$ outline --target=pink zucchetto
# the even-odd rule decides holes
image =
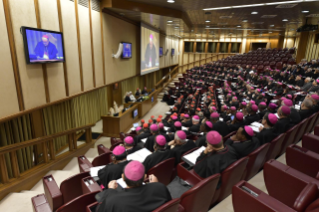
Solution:
[[[125,143],[129,144],[133,144],[134,142],[134,141],[133,137],[129,136],[125,138],[124,141]]]
[[[185,118],[190,118],[189,114],[185,114],[184,117]]]
[[[207,133],[206,138],[207,143],[211,144],[212,145],[216,145],[220,143],[221,141],[222,143],[222,138],[220,134],[216,131],[211,131]]]
[[[290,93],[289,95],[288,93],[287,98],[292,99],[292,95]]]
[[[245,106],[248,104],[245,102],[241,102],[242,105]]]
[[[284,105],[285,105],[289,107],[293,106],[293,102],[289,99],[286,99],[283,101]]]
[[[277,82],[277,84],[282,85],[282,83],[281,82]]]
[[[198,115],[194,115],[193,118],[193,119],[197,120],[201,120],[200,119]]]
[[[181,140],[185,140],[186,138],[187,137],[185,132],[181,130],[179,131],[177,131],[176,134]]]
[[[230,108],[232,111],[236,111],[236,107],[235,106],[231,106],[231,108]]]
[[[233,98],[237,100],[238,99],[235,95]]]
[[[275,125],[276,124],[278,120],[277,116],[271,113],[268,114],[268,119],[271,124]]]
[[[141,130],[142,128],[141,127],[137,127],[136,130],[137,131]]]
[[[287,106],[282,106],[281,109],[282,113],[287,116],[288,115],[290,115],[291,111],[289,107]]]
[[[160,129],[163,129],[164,128],[164,124],[163,123],[159,123],[159,125],[158,125]]]
[[[260,102],[260,105],[265,106],[266,106],[266,103],[264,102]]]
[[[315,94],[313,94],[312,93],[311,98],[317,101],[319,100],[319,95]]]
[[[250,102],[251,104],[255,104],[255,101],[251,100]]]
[[[244,126],[244,129],[246,133],[250,136],[253,136],[254,134],[253,129],[252,128],[248,126]]]
[[[153,131],[157,131],[158,130],[158,126],[156,124],[152,124],[150,127],[150,130]]]
[[[157,144],[161,146],[165,146],[166,142],[166,138],[162,135],[157,135],[155,140]]]
[[[243,113],[241,112],[237,112],[236,115],[236,119],[240,121],[242,121],[244,116],[243,117]]]
[[[213,113],[209,116],[212,118],[219,118],[219,114],[216,112]]]
[[[213,126],[212,122],[208,121],[205,122],[205,123],[209,128],[213,128]]]
[[[229,108],[227,107],[229,106],[225,105],[222,107],[226,110]]]
[[[172,116],[172,120],[177,120],[178,117],[176,116]]]
[[[254,104],[251,106],[251,107],[254,112],[257,112],[258,110],[258,106]]]
[[[280,98],[282,101],[286,99],[286,97],[282,97]]]
[[[124,174],[126,178],[132,181],[138,181],[144,178],[145,172],[145,168],[143,164],[138,161],[131,161],[125,166],[124,170]]]
[[[277,107],[278,106],[274,103],[270,103],[269,106],[271,109],[276,109]]]
[[[215,111],[216,111],[216,107],[213,106],[211,109]]]
[[[181,122],[177,121],[174,123],[175,128],[176,127],[181,127],[182,126]]]
[[[125,147],[121,146],[117,146],[113,149],[112,153],[114,153],[112,154],[118,156],[123,154],[126,150],[125,151]]]

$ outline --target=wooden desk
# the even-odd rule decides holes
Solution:
[[[123,113],[120,112],[118,117],[110,116],[101,116],[101,117],[103,121],[103,131],[102,135],[108,137],[119,137],[119,133],[122,132],[126,133],[128,131],[133,127],[133,123],[134,123],[138,122],[140,118],[141,118],[150,111],[153,106],[157,103],[157,97],[158,93],[159,92],[155,91],[149,95],[149,99],[146,100],[142,102],[135,103],[133,106]],[[135,109],[138,109],[138,116],[134,118],[133,119],[133,114],[132,114]],[[152,103],[152,97],[154,97],[154,101]]]

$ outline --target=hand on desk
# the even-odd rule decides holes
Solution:
[[[119,184],[115,181],[117,180],[113,180],[109,182],[108,187],[110,189],[117,189],[118,185]]]

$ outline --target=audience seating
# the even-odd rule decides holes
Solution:
[[[52,210],[48,201],[44,194],[41,194],[31,198],[33,209],[34,212],[52,212]]]
[[[243,178],[247,181],[251,179],[252,177],[256,175],[263,166],[265,162],[266,156],[267,153],[270,146],[268,143],[263,145],[248,155],[248,157],[249,159],[247,164],[245,178]]]
[[[302,147],[303,147],[316,153],[319,154],[319,136],[318,136],[311,134],[308,133],[308,134],[303,135],[302,142]]]
[[[295,145],[289,145],[291,146],[287,147],[286,154],[286,161],[287,165],[305,174],[314,178],[317,178],[319,181],[319,172],[318,174],[319,168],[319,154],[316,153],[299,146]]]
[[[285,137],[286,133],[283,133],[279,135],[274,139],[270,142],[270,146],[268,151],[266,157],[265,161],[269,161],[268,160],[277,158],[277,156],[279,156],[282,144]]]
[[[101,154],[110,152],[111,151],[102,144],[100,144],[100,146],[99,144],[97,148],[98,150],[98,154],[101,155]]]
[[[191,212],[208,211],[210,205],[210,201],[211,201],[215,193],[216,188],[220,178],[220,174],[216,174],[202,180],[195,185],[189,190],[183,194],[180,198],[180,204],[184,209],[185,212]]]
[[[94,192],[82,195],[65,204],[59,208],[56,212],[86,212],[86,207],[91,204],[95,202],[96,202],[95,195],[100,192],[99,191],[95,191],[97,192]]]
[[[319,125],[316,125],[314,128],[314,135],[319,136]]]
[[[285,134],[286,134],[281,147],[280,154],[278,155],[282,155],[285,152],[287,147],[291,144],[293,143],[295,135],[296,135],[299,125],[298,124],[294,126],[288,130]]]
[[[152,174],[156,176],[157,177],[159,182],[163,183],[164,185],[168,185],[171,181],[175,166],[175,158],[171,158],[166,160],[165,160],[151,168],[147,173],[148,176]]]
[[[114,144],[120,142],[118,141],[122,141],[122,139],[121,138],[117,138],[111,137],[110,141],[111,139],[111,146],[114,145]],[[121,134],[120,135],[121,137]]]
[[[112,159],[111,160],[112,152],[110,151],[106,153],[104,153],[98,156],[93,159],[92,163],[85,157],[87,156],[80,156],[78,157],[78,161],[80,172],[88,172],[91,167],[101,166],[106,165],[110,163],[111,163]]]
[[[168,202],[163,205],[155,210],[151,211],[154,212],[183,212],[184,210],[184,209],[180,204],[179,206],[180,200],[180,198],[175,198]]]
[[[300,142],[300,140],[304,134],[307,126],[308,119],[305,119],[299,123],[299,127],[300,126],[295,136],[295,140],[294,143],[297,143],[299,140]]]

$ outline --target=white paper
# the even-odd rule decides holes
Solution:
[[[134,131],[137,129],[134,127],[133,127],[129,130]]]
[[[223,121],[223,118],[219,118],[220,121]]]
[[[262,124],[258,122],[254,122],[252,123],[251,124],[251,125],[259,128],[260,127],[264,127],[263,124]]]
[[[140,125],[138,123],[134,123],[133,126],[135,128],[136,128]]]
[[[279,120],[279,116],[276,112],[275,114]]]
[[[258,133],[259,131],[260,133],[259,129],[260,128],[252,125],[248,125],[252,128],[253,131]]]
[[[172,108],[170,109],[174,108],[174,105],[169,107]]]
[[[198,149],[189,154],[186,155],[181,158],[190,165],[193,166],[197,163],[196,162],[197,159],[200,155],[206,148],[207,147],[203,146]]]
[[[144,148],[142,149],[137,151],[133,153],[128,155],[127,158],[127,160],[135,160],[141,162],[141,163],[144,162],[145,159],[148,155],[152,154],[148,149]]]
[[[189,130],[188,129],[187,127],[182,126],[182,128],[181,129],[185,131]]]
[[[167,115],[170,115],[172,113],[170,112],[166,112]]]
[[[298,110],[300,110],[300,105],[295,105],[295,109]]]
[[[164,130],[167,131],[171,128],[169,127],[164,126]]]
[[[106,165],[102,166],[92,167],[90,169],[90,173],[91,177],[97,177],[98,175],[98,171],[104,168],[105,166]]]
[[[126,182],[122,179],[124,178],[121,178],[117,180],[117,182],[122,188],[126,188],[127,186]]]
[[[145,138],[140,140],[144,143],[147,141],[147,138]]]

